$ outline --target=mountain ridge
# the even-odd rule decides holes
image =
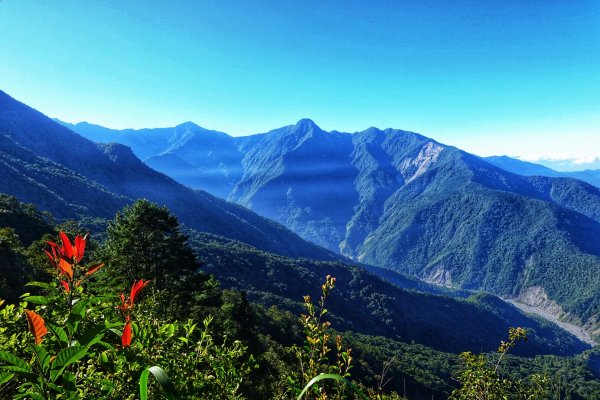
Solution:
[[[153,170],[140,161],[127,146],[118,143],[97,144],[53,121],[41,113],[15,100],[0,90],[0,139],[4,150],[0,155],[0,173],[12,179],[3,181],[0,188],[7,193],[15,195],[21,200],[38,204],[43,209],[51,212],[60,218],[72,218],[80,215],[111,217],[125,204],[141,197],[169,207],[186,224],[196,229],[238,239],[264,249],[293,257],[304,257],[322,259],[340,259],[336,255],[303,240],[298,236],[277,223],[266,219],[238,205],[226,202],[205,192],[188,188],[179,184],[167,176]],[[41,188],[35,194],[31,190],[32,186]],[[83,198],[84,204],[76,204]],[[57,195],[48,197],[47,192]]]
[[[356,133],[324,132],[312,121],[305,119],[294,124],[254,136],[228,139],[238,155],[228,160],[213,152],[212,157],[221,168],[241,171],[241,177],[235,184],[221,187],[221,193],[231,188],[227,198],[244,205],[286,226],[308,240],[362,262],[410,274],[436,283],[472,289],[483,289],[502,296],[516,297],[530,286],[541,286],[548,297],[560,304],[562,317],[593,326],[592,331],[600,335],[600,321],[595,320],[600,310],[600,189],[575,179],[517,175],[476,156],[413,132],[372,128]],[[182,171],[171,171],[171,176],[183,182]],[[181,156],[187,162],[193,165],[192,155]],[[559,277],[564,275],[572,278],[563,282]]]
[[[535,176],[560,177],[577,179],[588,183],[596,187],[600,187],[600,170],[586,169],[586,170],[567,172],[560,172],[539,164],[537,164],[506,156],[491,156],[484,158],[486,161],[506,170],[520,175],[531,176]]]

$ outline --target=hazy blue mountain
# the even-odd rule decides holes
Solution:
[[[241,163],[243,155],[232,138],[224,133],[205,129],[191,122],[187,122],[171,128],[113,130],[84,122],[72,124],[57,120],[57,121],[93,141],[105,143],[112,142],[120,143],[132,148],[137,157],[141,159],[152,168],[168,175],[177,181],[192,188],[201,189],[220,197],[226,198],[240,178],[242,171]]]
[[[110,217],[125,204],[139,198],[145,198],[170,208],[186,225],[199,230],[237,239],[262,249],[294,257],[305,257],[323,259],[334,259],[339,257],[302,239],[282,226],[239,206],[225,201],[202,191],[192,190],[153,170],[140,161],[127,146],[119,144],[98,144],[86,139],[0,91],[0,176],[0,191],[17,196],[22,201],[30,202],[62,219],[86,215]]]
[[[260,138],[245,154],[243,162],[244,174],[231,193],[229,199],[255,210],[260,214],[283,223],[305,238],[333,250],[338,250],[338,245],[344,238],[345,226],[353,214],[353,208],[358,200],[358,194],[354,188],[353,182],[357,174],[356,168],[347,162],[352,150],[352,144],[350,135],[324,132],[310,120],[302,120],[296,125],[272,131]]]
[[[531,176],[566,177],[578,179],[600,188],[600,170],[587,170],[567,172],[560,172],[541,165],[524,161],[506,156],[493,156],[484,158],[487,161],[503,169],[520,175]]]
[[[211,147],[211,159],[201,155],[202,144],[196,143],[184,154],[185,143],[175,152],[185,163],[193,165],[201,160],[230,173],[230,177],[240,176],[228,195],[229,199],[283,224],[304,238],[362,262],[410,274],[438,284],[485,290],[508,297],[521,296],[529,302],[543,304],[557,315],[562,311],[551,302],[557,302],[575,322],[584,323],[593,331],[600,325],[600,190],[579,180],[564,178],[543,167],[527,165],[527,175],[554,175],[558,177],[524,176],[509,172],[518,162],[502,159],[488,161],[415,133],[392,129],[382,130],[372,128],[355,134],[322,131],[313,121],[305,119],[296,124],[258,135],[243,138],[219,137],[225,143],[223,156],[215,146]],[[178,168],[179,172],[194,173],[190,168]],[[237,175],[241,158],[241,175]]]

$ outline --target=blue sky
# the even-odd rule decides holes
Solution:
[[[481,155],[506,154],[532,160],[548,159],[567,160],[562,169],[591,167],[600,155],[600,1],[425,1],[330,1],[318,0],[230,1],[150,1],[1,0],[0,4],[0,89],[51,116],[71,122],[86,121],[115,128],[171,126],[188,120],[238,136],[261,132],[309,117],[326,130],[357,131],[373,126],[412,130]]]

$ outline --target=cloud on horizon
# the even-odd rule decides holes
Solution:
[[[529,154],[515,157],[524,161],[526,161],[541,164],[560,171],[574,171],[588,169],[600,169],[600,154],[584,154],[562,153],[555,153],[553,154]]]

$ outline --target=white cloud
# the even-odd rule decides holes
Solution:
[[[580,165],[591,164],[600,162],[600,154],[595,155],[593,154],[579,154],[567,153],[559,154],[553,153],[555,154],[528,154],[518,157],[523,160],[534,162],[544,161],[555,162],[562,162],[570,164]]]
[[[600,154],[579,154],[564,152],[566,153],[536,153],[538,154],[531,153],[515,157],[522,160],[541,164],[559,171],[575,171],[589,169],[600,169]]]

